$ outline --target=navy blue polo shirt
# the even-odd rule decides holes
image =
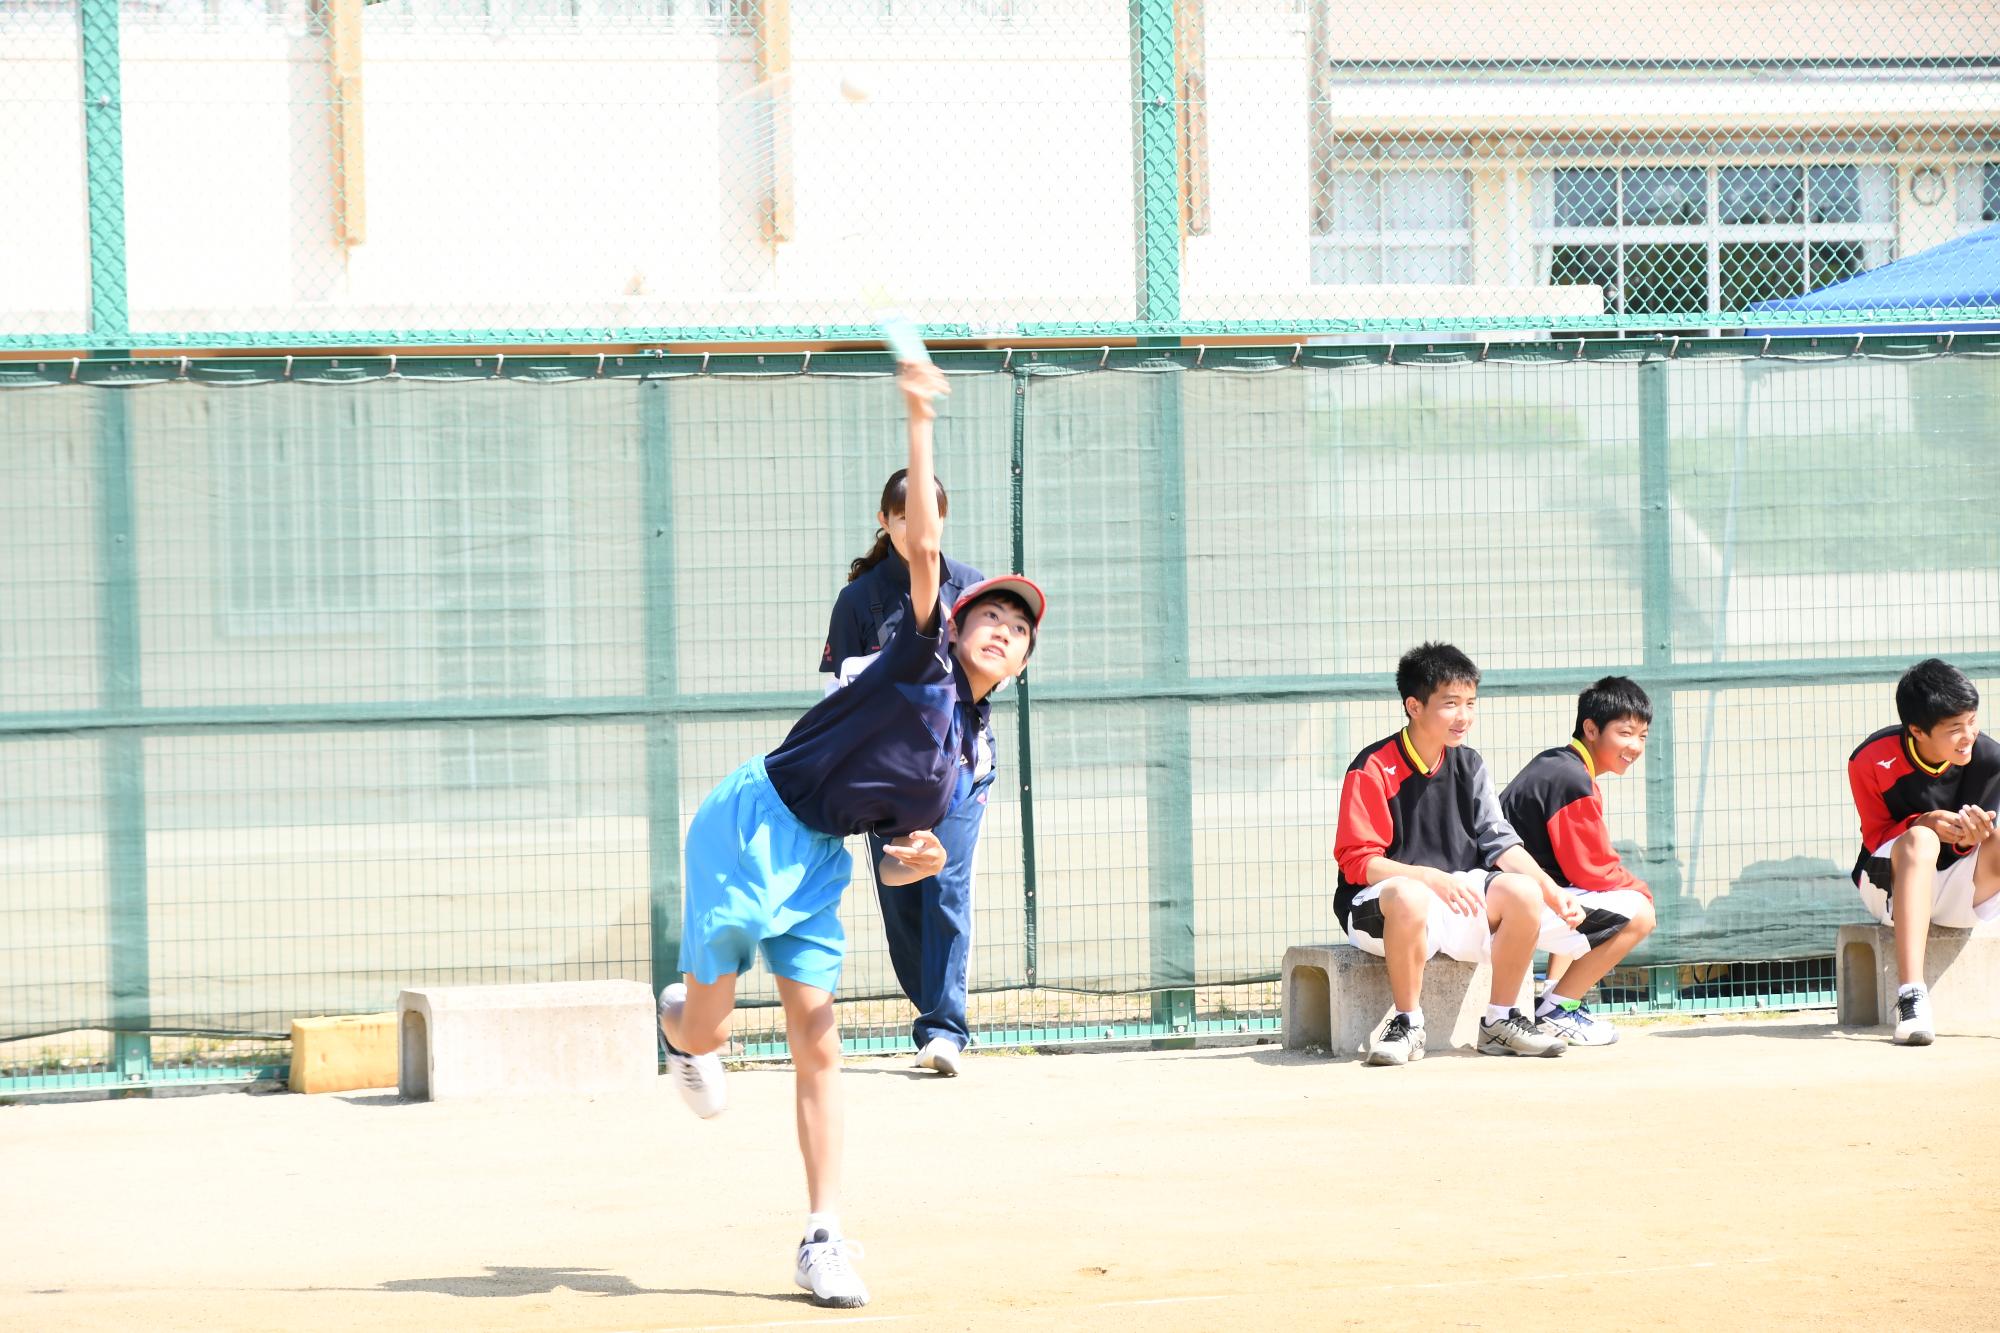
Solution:
[[[782,744],[765,758],[768,777],[785,805],[808,827],[837,837],[869,832],[886,839],[933,827],[972,791],[976,737],[987,722],[988,702],[974,702],[951,647],[949,608],[941,596],[935,631],[928,636],[914,632],[909,597],[902,597],[896,629],[877,658],[848,685],[826,696],[800,718]]]
[[[843,587],[833,607],[819,671],[839,674],[842,664],[852,658],[870,656],[880,651],[900,623],[910,595],[909,568],[892,546],[884,559]],[[966,589],[984,580],[981,572],[967,565],[941,556],[941,598],[946,608],[953,606]]]

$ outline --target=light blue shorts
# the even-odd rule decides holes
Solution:
[[[743,764],[714,788],[695,815],[686,837],[680,970],[705,984],[749,970],[760,947],[771,972],[832,993],[836,988],[844,960],[845,936],[838,914],[839,901],[853,874],[844,840],[807,828],[787,807],[769,781],[761,755]]]

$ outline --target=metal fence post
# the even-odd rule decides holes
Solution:
[[[1139,322],[1172,322],[1181,318],[1181,233],[1179,113],[1176,85],[1176,20],[1174,0],[1128,0],[1131,27],[1134,109],[1136,317]]]
[[[1652,677],[1674,664],[1675,591],[1672,571],[1669,364],[1665,359],[1647,359],[1637,367],[1640,464],[1641,533],[1642,661]],[[1674,919],[1685,906],[1679,862],[1675,700],[1672,690],[1658,690],[1653,697],[1653,715],[1645,760],[1646,825],[1646,875],[1655,893],[1663,940],[1670,938]]]
[[[1152,1022],[1176,1032],[1189,1031],[1194,1020],[1195,950],[1193,864],[1194,858],[1190,704],[1182,697],[1147,703],[1147,808],[1152,1006]],[[1151,508],[1141,534],[1141,615],[1146,626],[1145,672],[1147,680],[1166,686],[1185,684],[1189,678],[1188,599],[1183,399],[1183,371],[1175,361],[1147,361],[1140,436],[1142,490]]]
[[[142,1082],[150,1073],[151,980],[148,898],[147,817],[143,738],[138,730],[124,726],[106,731],[102,744],[108,946],[115,1073],[120,1082]],[[142,705],[134,489],[127,390],[107,387],[96,390],[97,538],[101,598],[98,619],[102,706],[109,712],[130,713]]]
[[[122,77],[120,47],[119,0],[80,0],[80,51],[82,71],[90,290],[90,331],[94,348],[129,347],[124,161],[122,137]]]
[[[1031,723],[1030,680],[1025,670],[1013,686],[1017,721],[1017,767],[1022,845],[1025,978],[1030,987],[1038,983],[1038,911]],[[1025,541],[1025,471],[1028,386],[1034,367],[1031,362],[1015,370],[1013,378],[1011,461],[1011,535],[1012,569],[1027,572]]]
[[[639,385],[642,502],[646,780],[648,823],[650,954],[655,993],[678,978],[681,910],[681,860],[677,719],[666,711],[678,693],[670,380],[646,378]]]

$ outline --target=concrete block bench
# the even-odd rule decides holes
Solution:
[[[1392,1006],[1385,962],[1345,942],[1289,946],[1282,967],[1282,1031],[1285,1050],[1322,1046],[1341,1059],[1364,1054],[1369,1040],[1387,1018]],[[1427,963],[1420,998],[1429,1035],[1428,1050],[1437,1051],[1446,1047],[1474,1048],[1493,982],[1489,964],[1466,964],[1440,955]],[[1525,976],[1517,1003],[1524,1013],[1532,1013],[1532,979]]]
[[[1925,979],[1939,1024],[1953,1028],[2000,1025],[2000,922],[1969,930],[1932,926],[1925,949]],[[1894,1024],[1894,1004],[1899,982],[1894,929],[1876,923],[1840,926],[1836,946],[1836,977],[1838,1021],[1842,1026],[1878,1026]]]
[[[652,1087],[658,1071],[655,1000],[648,984],[623,980],[412,989],[401,992],[398,1008],[400,1095],[411,1100],[628,1091]]]

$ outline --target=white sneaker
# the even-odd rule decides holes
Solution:
[[[1930,1045],[1934,1040],[1935,1030],[1931,1002],[1927,990],[1919,990],[1913,993],[1899,993],[1896,1002],[1897,1019],[1893,1041],[1897,1045],[1920,1046]]]
[[[848,1261],[866,1257],[859,1241],[832,1237],[824,1228],[815,1231],[800,1243],[795,1268],[795,1284],[809,1292],[813,1304],[824,1307],[853,1308],[865,1305],[868,1299],[867,1287]]]
[[[1393,1014],[1371,1043],[1366,1063],[1373,1066],[1400,1066],[1422,1060],[1426,1051],[1426,1031],[1424,1027],[1412,1025],[1406,1015],[1398,1012]]]
[[[1518,1009],[1514,1009],[1503,1019],[1496,1022],[1480,1020],[1477,1048],[1480,1054],[1505,1056],[1554,1057],[1562,1055],[1566,1045],[1562,1037],[1551,1033],[1539,1032]]]
[[[703,1118],[712,1118],[727,1108],[727,1097],[724,1069],[718,1054],[689,1055],[678,1050],[668,1038],[666,1045],[668,1072],[682,1098],[697,1115]],[[686,985],[676,982],[663,989],[659,1002],[662,1037],[666,1035],[665,1018],[673,1014],[677,1025],[680,1012],[686,1004]]]
[[[934,1070],[942,1075],[952,1077],[959,1073],[959,1064],[962,1052],[960,1048],[945,1037],[933,1037],[919,1052],[916,1063],[920,1067]]]
[[[1585,1005],[1580,1004],[1570,1011],[1554,1005],[1544,1008],[1537,1016],[1535,1027],[1559,1037],[1569,1046],[1607,1046],[1618,1042],[1619,1034],[1615,1026],[1591,1013]]]

